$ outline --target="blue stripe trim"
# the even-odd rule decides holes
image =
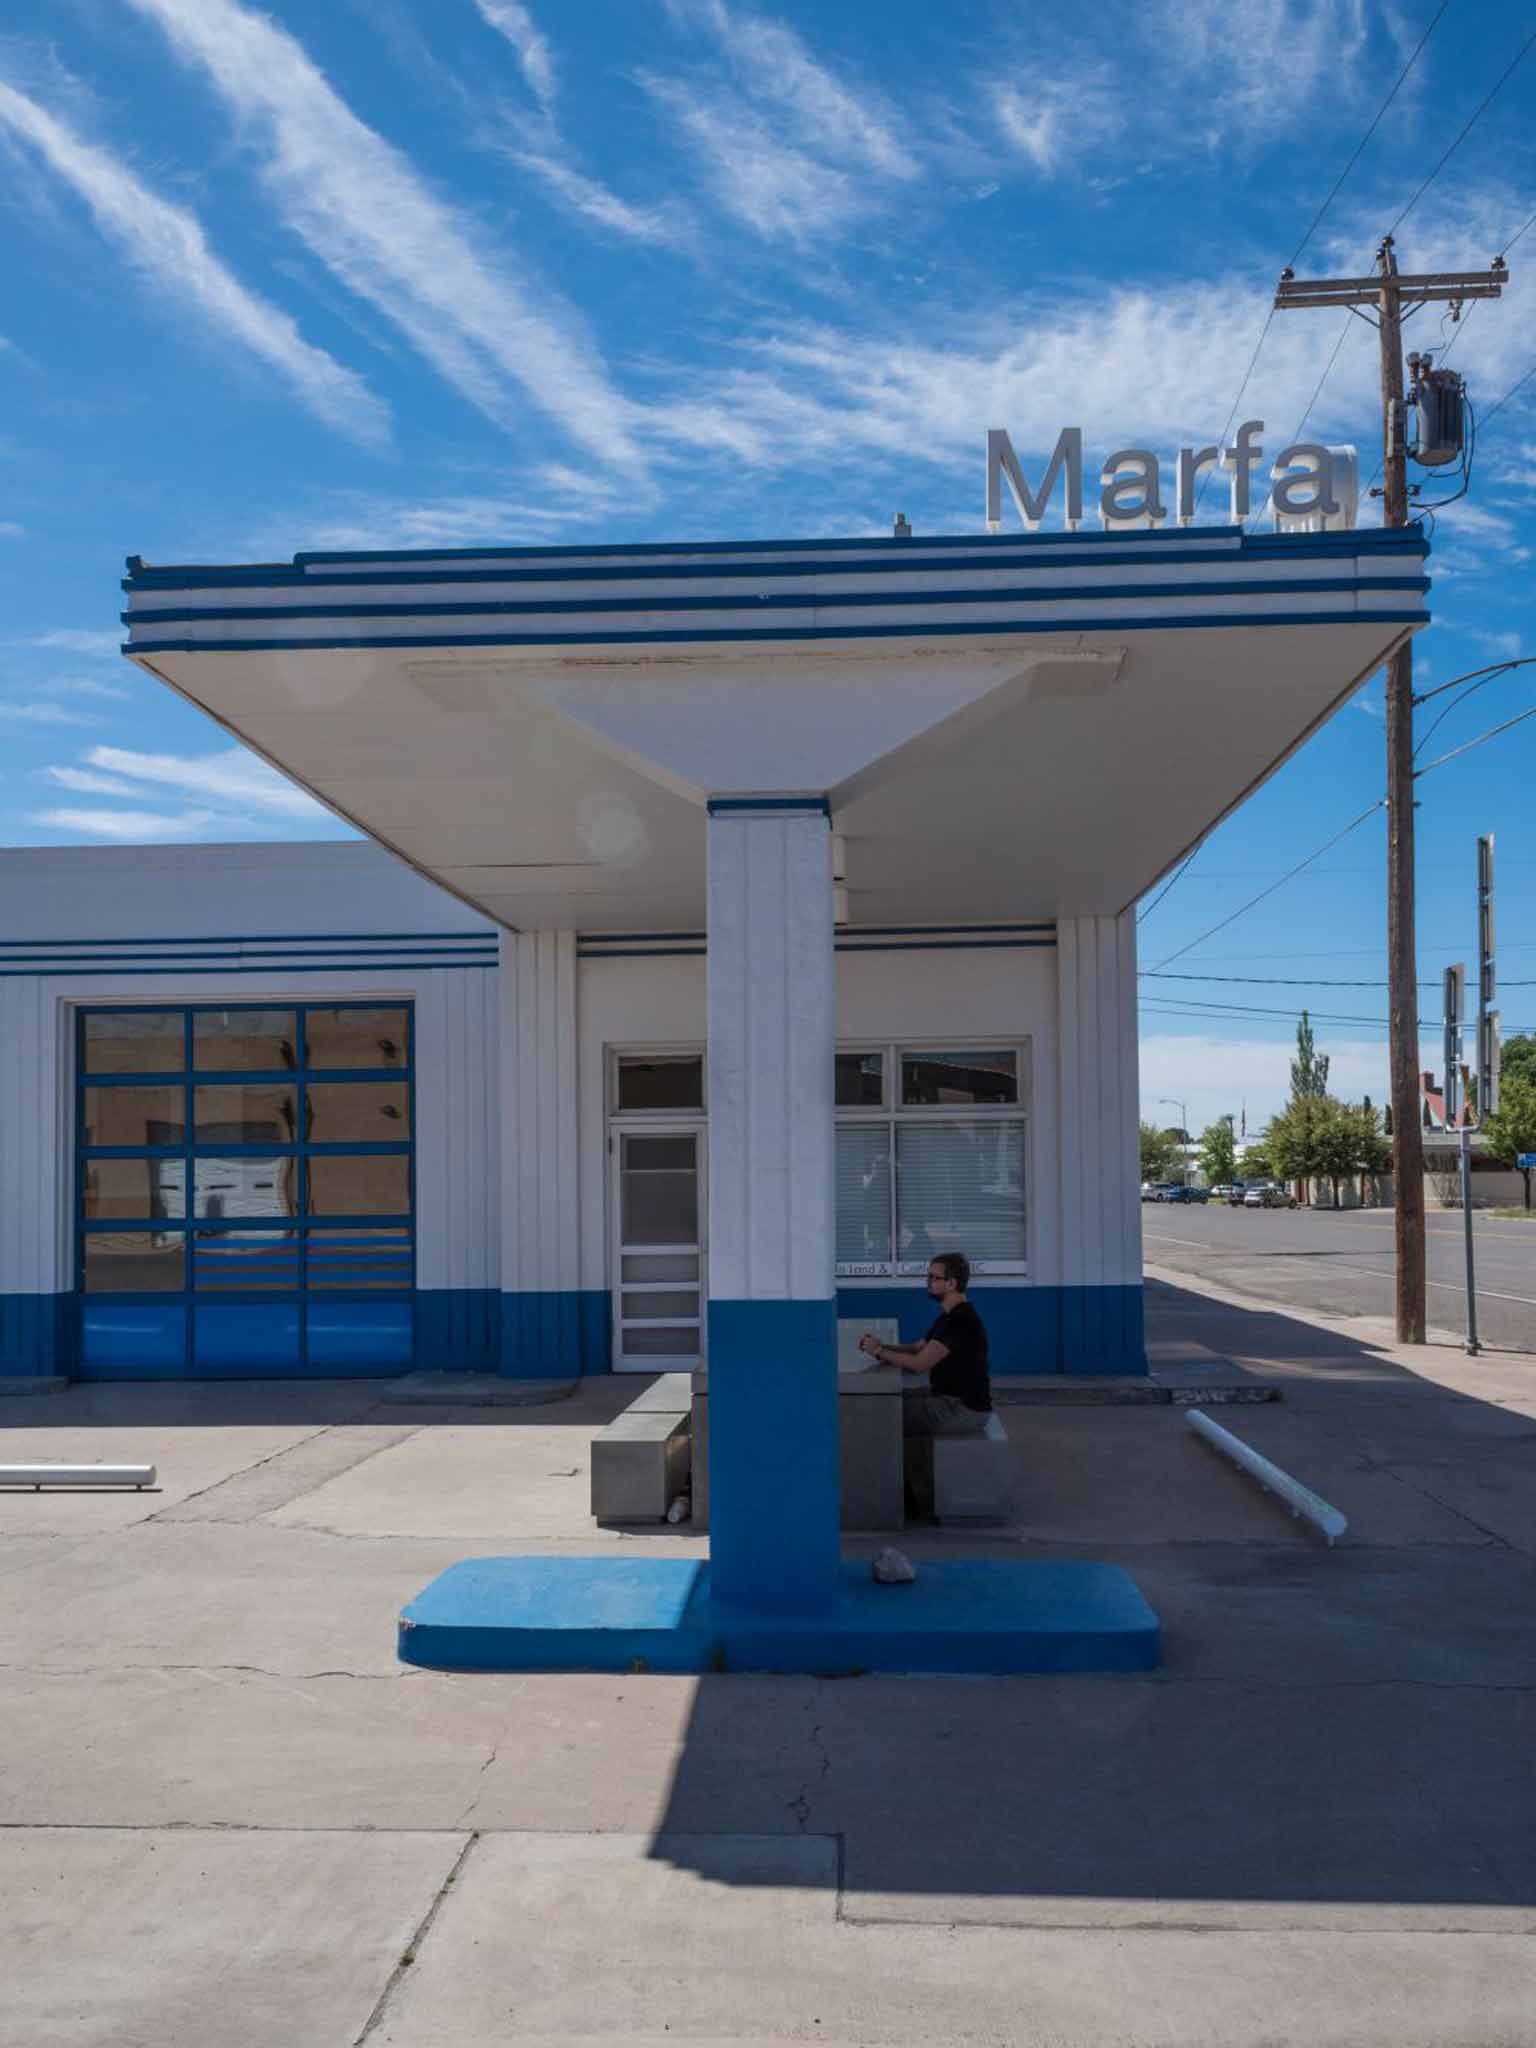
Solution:
[[[15,952],[8,949],[17,942],[0,942],[0,964],[77,962],[92,965],[137,965],[130,953]],[[152,953],[142,956],[145,962],[180,965],[189,963],[246,961],[261,965],[261,948],[242,948],[237,951]],[[338,953],[325,956],[320,964],[349,966],[358,963],[394,964],[417,956],[386,953]],[[455,949],[429,956],[436,964],[455,965],[497,963],[499,954]],[[294,959],[309,962],[314,955],[272,955],[274,965]]]
[[[792,554],[836,560],[847,553],[878,557],[874,567],[913,566],[935,550],[941,563],[950,550],[965,550],[980,563],[1011,552],[1062,555],[1077,548],[1089,561],[1106,550],[1144,550],[1170,558],[1180,549],[1194,559],[1239,559],[1397,551],[1429,552],[1421,522],[1398,529],[1366,528],[1340,533],[1253,536],[1232,525],[1154,531],[930,536],[899,540],[885,536],[832,540],[795,539],[475,548],[296,553],[290,565],[171,565],[150,568],[136,555],[126,557],[125,589],[183,588],[240,581],[265,587],[305,579],[310,568],[357,563],[461,562],[479,560],[516,564],[670,562],[694,556],[706,564],[730,556]],[[482,573],[448,570],[444,575]],[[358,572],[376,577],[380,570]]]
[[[1007,934],[1056,934],[1055,919],[1038,919],[1020,922],[1004,922],[976,927],[936,925],[846,928],[839,937],[850,940],[867,939],[879,941],[892,937],[915,936],[961,938],[972,937],[995,937]],[[677,944],[693,941],[704,942],[708,935],[703,931],[681,931],[677,932],[590,933],[578,935],[578,948],[657,943]]]
[[[1137,631],[1388,624],[1406,628],[1431,623],[1428,611],[1339,610],[1327,612],[1203,615],[1153,615],[1145,618],[1083,617],[1043,621],[998,620],[981,622],[925,621],[915,625],[825,626],[814,624],[790,628],[647,631],[630,633],[331,636],[202,640],[145,640],[122,644],[124,655],[175,652],[216,654],[241,651],[270,651],[513,646],[520,647],[563,646],[718,644],[902,639],[926,637],[971,637]]]
[[[354,943],[402,945],[439,941],[459,946],[482,942],[497,944],[500,935],[495,931],[458,934],[407,932],[377,934],[361,933],[218,935],[202,934],[171,938],[162,935],[92,939],[28,940],[0,940],[0,946],[28,945],[72,947],[118,947],[165,945],[262,947],[269,946],[331,946]]]
[[[1036,604],[1065,602],[1073,598],[1148,601],[1180,597],[1230,597],[1281,594],[1339,594],[1371,590],[1427,592],[1431,582],[1426,576],[1324,578],[1094,585],[1087,589],[1049,584],[1021,589],[881,590],[855,593],[686,595],[658,592],[645,597],[465,601],[434,603],[406,602],[264,606],[154,607],[149,612],[126,610],[119,615],[124,624],[262,619],[642,614],[659,611],[821,610],[857,607],[982,604]]]
[[[116,978],[170,972],[178,975],[209,974],[225,975],[360,972],[359,963],[342,961],[274,961],[257,966],[219,965],[173,967],[152,958],[139,967],[54,965],[27,969],[0,968],[0,978]],[[380,964],[419,970],[437,968],[447,971],[489,971],[500,965],[497,960],[448,962],[437,959],[416,959],[393,958]]]
[[[948,940],[859,943],[835,936],[834,951],[842,953],[931,951],[936,950],[1056,950],[1056,938],[1028,939],[988,939],[983,937]],[[577,959],[597,961],[615,959],[667,957],[705,957],[708,948],[703,942],[671,946],[641,946],[629,948],[605,948],[589,951],[578,947]]]
[[[707,798],[706,809],[710,816],[796,813],[822,816],[830,820],[832,810],[826,796],[783,797]]]

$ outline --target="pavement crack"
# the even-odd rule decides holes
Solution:
[[[340,1667],[298,1672],[276,1670],[247,1663],[187,1663],[115,1662],[111,1664],[78,1667],[0,1662],[0,1672],[47,1678],[78,1678],[108,1676],[121,1672],[186,1673],[201,1675],[226,1674],[248,1675],[288,1682],[341,1678],[360,1681],[396,1683],[403,1679],[426,1678],[434,1674],[402,1668],[399,1672],[357,1671]]]
[[[403,1951],[354,2043],[354,2048],[360,2048],[379,2026],[398,1987],[409,1969],[413,1966],[436,1919],[480,1837],[478,1832],[472,1832],[462,1847]]]
[[[327,1434],[338,1425],[324,1424],[291,1443],[285,1444],[233,1472],[226,1472],[206,1486],[181,1496],[177,1501],[145,1519],[146,1525],[171,1517],[176,1511],[249,1475]]]

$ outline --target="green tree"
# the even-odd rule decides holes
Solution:
[[[1312,1141],[1319,1174],[1330,1182],[1333,1206],[1336,1210],[1340,1205],[1340,1184],[1359,1170],[1362,1132],[1357,1109],[1331,1097],[1319,1099],[1313,1125]]]
[[[1230,1184],[1236,1175],[1236,1151],[1232,1117],[1228,1114],[1206,1128],[1201,1140],[1200,1163],[1208,1184],[1213,1186]]]
[[[1143,1120],[1140,1125],[1140,1155],[1142,1180],[1155,1182],[1173,1177],[1176,1168],[1182,1166],[1182,1157],[1177,1141],[1171,1133]]]
[[[1319,1134],[1324,1115],[1323,1099],[1309,1092],[1297,1095],[1267,1126],[1265,1140],[1277,1178],[1303,1184],[1300,1192],[1305,1193],[1305,1184],[1324,1172],[1319,1149]]]
[[[1274,1178],[1275,1172],[1274,1164],[1266,1142],[1262,1137],[1249,1143],[1244,1150],[1239,1161],[1240,1176],[1246,1181],[1262,1181]]]
[[[1501,1074],[1500,1109],[1482,1119],[1481,1130],[1489,1155],[1507,1165],[1513,1165],[1519,1154],[1536,1152],[1536,1073],[1529,1078],[1522,1072],[1511,1078],[1507,1073]],[[1531,1168],[1522,1168],[1525,1209],[1532,1207]]]
[[[1354,1170],[1362,1176],[1361,1196],[1365,1201],[1367,1179],[1377,1177],[1392,1170],[1393,1150],[1390,1138],[1384,1134],[1382,1118],[1368,1096],[1352,1112],[1358,1127],[1358,1156]]]
[[[1298,1024],[1296,1038],[1297,1054],[1291,1065],[1291,1098],[1293,1103],[1308,1097],[1322,1097],[1326,1095],[1329,1069],[1329,1056],[1316,1053],[1314,1036],[1308,1011],[1303,1010]]]
[[[1536,1034],[1517,1034],[1502,1045],[1500,1063],[1501,1081],[1522,1079],[1536,1082]]]

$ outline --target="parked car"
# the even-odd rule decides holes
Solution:
[[[1248,1185],[1243,1182],[1237,1182],[1228,1190],[1226,1198],[1229,1206],[1243,1206],[1248,1192]]]
[[[1297,1208],[1297,1199],[1290,1190],[1278,1184],[1264,1184],[1247,1189],[1242,1205],[1246,1208]]]
[[[1169,1199],[1171,1192],[1178,1184],[1170,1182],[1144,1182],[1141,1187],[1141,1200],[1146,1201],[1164,1201]]]

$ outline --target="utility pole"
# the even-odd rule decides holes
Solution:
[[[1415,924],[1414,806],[1412,642],[1407,636],[1387,659],[1386,718],[1388,840],[1387,927],[1398,1339],[1405,1343],[1426,1341],[1426,1256]],[[1335,306],[1352,310],[1369,321],[1372,308],[1379,333],[1383,440],[1383,524],[1397,528],[1409,523],[1407,422],[1402,353],[1402,321],[1428,302],[1447,302],[1457,309],[1468,299],[1499,297],[1508,272],[1500,258],[1487,271],[1402,275],[1398,269],[1391,235],[1378,248],[1374,276],[1297,281],[1289,268],[1283,273],[1274,303],[1277,310]]]

